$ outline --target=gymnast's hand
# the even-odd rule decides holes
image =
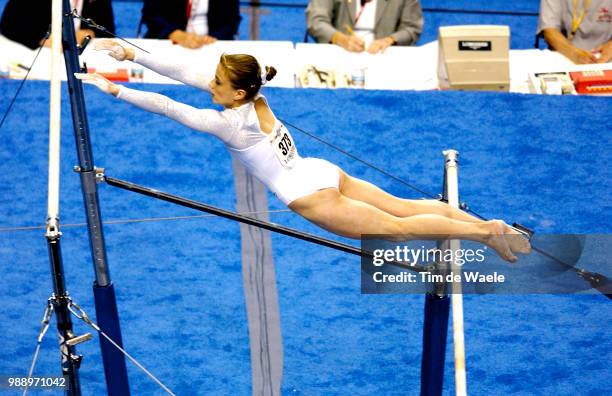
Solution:
[[[91,74],[85,73],[74,73],[75,77],[83,81],[83,83],[90,84],[94,85],[102,91],[108,94],[112,94],[114,96],[118,96],[120,86],[110,81],[101,75],[96,73]]]
[[[119,61],[129,60],[133,62],[135,54],[134,48],[126,47],[113,40],[109,39],[103,39],[101,40],[97,40],[94,45],[94,49],[98,51],[109,51],[108,55]]]

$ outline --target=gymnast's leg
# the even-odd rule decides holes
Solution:
[[[484,221],[461,210],[453,207],[444,202],[432,199],[428,200],[415,200],[399,198],[366,181],[351,176],[340,170],[340,185],[339,189],[341,194],[349,198],[367,203],[385,212],[397,217],[409,217],[417,215],[432,214],[443,216],[451,219],[474,223],[483,223]],[[503,222],[503,231],[513,252],[530,253],[530,246],[527,240],[518,232]]]
[[[481,242],[496,250],[503,259],[512,262],[518,260],[513,254],[504,236],[503,222],[495,220],[480,223],[457,220],[435,214],[424,214],[407,217],[400,217],[394,216],[367,203],[349,198],[343,195],[336,188],[328,188],[298,199],[290,203],[289,207],[294,211],[310,221],[329,231],[342,236],[358,239],[365,234],[381,234],[390,235],[392,240],[430,239],[434,240],[456,237]]]
[[[368,182],[349,175],[340,169],[340,190],[341,194],[353,199],[368,203],[388,213],[398,217],[406,217],[423,214],[436,214],[458,220],[470,222],[481,222],[483,221],[459,209],[454,208],[443,202],[434,199],[424,200],[413,200],[400,198],[386,192],[380,188]]]

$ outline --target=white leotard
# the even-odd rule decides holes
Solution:
[[[122,86],[117,97],[148,111],[163,115],[193,129],[211,134],[223,141],[230,152],[234,156],[258,179],[270,189],[282,201],[287,205],[295,200],[325,188],[339,188],[339,169],[327,161],[315,158],[304,158],[300,157],[289,132],[281,122],[276,119],[271,134],[266,134],[261,130],[255,107],[255,100],[262,98],[265,102],[265,97],[259,94],[251,101],[239,107],[220,111],[209,109],[200,109],[178,102],[159,94],[134,90]],[[209,91],[208,83],[212,77],[179,64],[158,60],[147,54],[138,52],[135,61],[152,70],[189,85]]]

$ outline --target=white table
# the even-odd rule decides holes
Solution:
[[[287,41],[221,41],[195,50],[187,49],[172,44],[169,40],[129,39],[135,44],[153,53],[191,63],[198,63],[212,72],[222,53],[249,53],[257,57],[260,63],[276,67],[278,73],[268,86],[290,88],[300,86],[299,79],[305,67],[312,65],[321,70],[334,70],[348,76],[363,73],[364,89],[413,90],[437,90],[438,46],[436,41],[413,47],[391,47],[383,54],[351,53],[335,45],[303,43],[294,44]],[[547,50],[527,50],[511,50],[509,55],[511,87],[510,92],[530,93],[530,73],[612,69],[612,63],[593,65],[575,65],[559,53]],[[36,52],[0,36],[0,68],[18,63],[29,66]],[[115,71],[120,68],[139,71],[143,71],[142,67],[129,62],[117,62],[102,52],[94,51],[92,41],[80,59],[100,71]],[[50,49],[44,47],[30,75],[31,79],[49,80]],[[177,84],[177,82],[144,68],[141,81],[146,83]],[[25,70],[12,66],[12,78],[23,78]]]
[[[278,73],[275,78],[270,82],[268,86],[294,88],[293,62],[292,57],[294,50],[293,43],[288,41],[218,41],[213,44],[194,50],[184,48],[173,44],[168,40],[138,39],[130,39],[129,41],[154,54],[173,59],[180,59],[187,63],[198,63],[210,71],[212,75],[222,53],[249,53],[256,57],[261,64],[276,66]],[[94,39],[79,58],[88,66],[102,72],[113,72],[119,69],[127,69],[130,74],[132,70],[142,71],[143,67],[131,62],[118,62],[102,51],[93,50]],[[0,63],[5,65],[18,63],[27,66],[31,64],[37,50],[33,50],[0,36]],[[50,80],[50,48],[43,48],[34,67],[30,72],[29,79],[44,80]],[[181,84],[145,68],[141,81],[146,83]],[[20,78],[25,75],[25,71],[12,67],[14,78]],[[66,77],[64,71],[63,80]]]

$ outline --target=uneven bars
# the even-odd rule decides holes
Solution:
[[[52,0],[52,7],[51,46],[51,69],[50,92],[49,137],[48,191],[47,232],[48,235],[58,234],[59,212],[60,158],[60,147],[61,101],[62,39],[62,0]]]
[[[465,351],[464,334],[464,322],[462,292],[461,282],[452,282],[452,294],[451,298],[453,325],[453,335],[455,370],[455,387],[457,396],[466,396],[467,392],[466,379]],[[443,152],[445,156],[446,192],[449,206],[459,208],[458,179],[458,152],[454,150],[447,150]],[[453,254],[453,258],[451,262],[451,273],[454,278],[457,273],[461,276],[461,267],[456,264],[456,258],[459,255]],[[455,239],[450,240],[450,249],[454,252],[460,249],[461,245],[459,240]]]
[[[175,204],[215,215],[285,235],[323,246],[362,257],[373,258],[373,252],[364,251],[353,246],[321,237],[269,222],[264,221],[222,209],[209,205],[149,188],[125,181],[106,176],[102,180],[111,186],[134,192]],[[393,261],[388,263],[391,265],[417,272],[428,272],[429,270],[421,266]]]

